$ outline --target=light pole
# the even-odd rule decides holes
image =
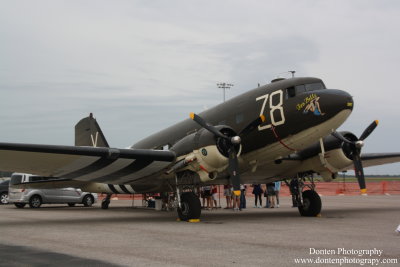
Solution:
[[[223,90],[223,102],[225,102],[225,91],[226,89],[230,89],[230,88],[235,85],[228,83],[217,83],[218,88],[222,88]]]

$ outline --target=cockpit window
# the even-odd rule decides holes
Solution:
[[[306,91],[313,91],[317,90],[326,89],[323,83],[319,82],[318,83],[314,83],[308,84],[305,85],[306,89]]]
[[[307,84],[297,85],[294,87],[290,87],[286,89],[287,94],[286,95],[286,99],[294,97],[299,94],[306,92],[324,89],[326,89],[325,85],[321,82],[316,82],[318,83],[313,83]]]
[[[294,88],[296,88],[296,93],[298,94],[302,93],[306,91],[306,89],[305,85],[298,85]]]

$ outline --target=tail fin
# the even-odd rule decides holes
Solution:
[[[109,147],[108,143],[104,136],[104,135],[94,117],[92,113],[90,113],[89,117],[84,118],[78,122],[75,126],[75,146],[83,146],[104,147]]]

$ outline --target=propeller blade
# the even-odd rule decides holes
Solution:
[[[372,122],[364,131],[361,135],[359,139],[360,140],[362,141],[366,139],[374,130],[377,126],[379,122],[380,121],[376,120]]]
[[[264,115],[262,115],[245,127],[239,134],[239,136],[244,136],[248,134],[264,122],[265,122],[266,119]]]
[[[234,191],[240,191],[240,186],[241,180],[240,182],[239,166],[238,161],[237,154],[234,147],[232,146],[229,150],[229,167],[228,165],[229,170],[230,178],[232,186]]]
[[[229,138],[221,133],[218,129],[213,126],[209,124],[203,119],[201,117],[194,113],[190,113],[190,118],[200,125],[201,126],[206,129],[212,133],[216,136],[226,139],[230,139]]]
[[[331,135],[342,141],[346,143],[353,144],[354,146],[354,142],[351,141],[346,138],[338,132],[335,131],[331,133]]]
[[[355,170],[356,177],[357,177],[361,192],[361,193],[365,194],[366,192],[366,186],[362,163],[360,155],[360,151],[358,149],[358,151],[354,153],[354,157],[353,161]]]

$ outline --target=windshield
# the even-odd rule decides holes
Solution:
[[[11,185],[21,184],[22,180],[22,175],[12,175],[11,179],[10,181]]]

